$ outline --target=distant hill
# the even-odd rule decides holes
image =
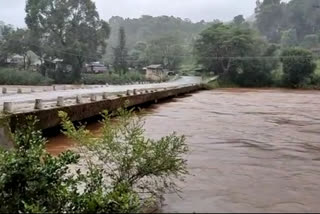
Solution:
[[[128,18],[125,19],[121,17],[117,16],[111,18],[109,22],[111,29],[111,33],[110,37],[108,41],[108,47],[107,49],[106,60],[109,61],[112,59],[112,47],[117,46],[119,28],[122,26],[124,27],[126,33],[127,43],[127,47],[129,51],[134,47],[137,42],[145,42],[165,36],[171,35],[175,35],[181,39],[186,43],[184,44],[190,44],[192,40],[198,36],[200,32],[207,28],[210,23],[203,21],[195,23],[187,19],[183,19],[171,16],[162,16],[156,17],[145,15],[140,18],[136,18],[132,19]]]

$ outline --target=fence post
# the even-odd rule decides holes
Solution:
[[[2,89],[2,93],[5,94],[7,93],[7,88],[3,87]]]
[[[22,93],[22,89],[20,88],[18,88],[17,91],[18,94],[21,94]]]
[[[61,107],[64,106],[64,97],[60,96],[57,98],[57,106]]]
[[[82,104],[83,102],[82,96],[81,95],[77,95],[76,100],[77,105],[78,104]]]
[[[133,94],[136,95],[137,95],[137,89],[133,89]]]
[[[6,113],[12,113],[13,111],[13,103],[11,102],[4,102],[3,105],[3,111]]]
[[[90,100],[93,102],[97,101],[97,96],[95,94],[91,94],[90,96]]]
[[[105,92],[103,94],[103,99],[108,99],[108,94],[109,93]]]
[[[56,86],[53,86],[53,91],[56,91]]]
[[[35,109],[40,109],[38,110],[43,109],[43,104],[42,99],[36,99],[35,102]]]
[[[126,95],[129,96],[131,95],[130,90],[127,90]]]

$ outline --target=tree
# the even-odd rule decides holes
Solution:
[[[126,38],[125,31],[123,27],[120,27],[119,32],[118,42],[118,46],[112,50],[114,50],[114,63],[113,63],[115,70],[119,73],[126,73],[128,70],[128,62],[127,64],[128,51],[126,47]]]
[[[320,22],[320,18],[319,7],[319,0],[313,0],[303,1],[297,0],[293,0],[288,3],[287,8],[287,14],[290,25],[294,26],[297,31],[297,34],[299,41],[302,41],[306,35],[311,34],[315,34],[320,31],[320,27],[318,23]]]
[[[256,42],[253,31],[249,29],[245,29],[229,25],[219,23],[213,25],[201,33],[200,36],[195,45],[195,49],[199,64],[203,65],[207,71],[212,71],[218,74],[227,75],[234,65],[234,62],[240,57],[250,56],[250,54],[254,54],[255,50],[259,50],[254,46]]]
[[[182,60],[183,50],[181,43],[181,39],[176,36],[170,35],[162,37],[150,41],[148,44],[147,53],[149,63],[154,64],[162,64],[165,69],[174,70],[178,69],[179,66]]]
[[[134,46],[133,50],[131,50],[129,54],[128,61],[130,62],[130,66],[140,69],[144,67],[145,65],[146,67],[148,63],[147,50],[147,43],[143,42],[139,42]]]
[[[144,200],[139,202],[138,211],[141,210],[141,205],[152,201],[162,195],[165,191],[170,190],[177,191],[176,180],[182,178],[187,173],[186,162],[184,155],[189,151],[184,136],[179,136],[175,133],[156,140],[145,138],[143,128],[144,122],[141,118],[134,115],[133,111],[118,109],[115,113],[111,114],[107,112],[103,113],[102,129],[100,137],[95,137],[83,127],[77,128],[74,125],[69,119],[66,113],[60,111],[59,115],[62,120],[62,125],[65,134],[79,144],[79,147],[85,147],[84,153],[91,156],[96,160],[88,159],[88,165],[99,169],[103,169],[103,177],[108,178],[109,183],[113,186],[117,187],[122,186],[126,186],[122,191],[136,194],[140,193]],[[119,197],[129,202],[134,200],[130,198],[126,198],[120,194]],[[132,204],[128,204],[128,209],[131,208]],[[112,116],[117,116],[116,118],[111,120]]]
[[[297,46],[299,43],[297,36],[297,33],[295,29],[290,29],[282,32],[281,40],[281,44],[283,48],[287,48]]]
[[[228,25],[220,23],[213,25],[209,28],[201,33],[200,37],[195,45],[195,51],[198,62],[206,71],[220,75],[222,80],[232,81],[232,82],[241,86],[265,86],[271,84],[271,72],[279,64],[272,58],[277,49],[275,46],[269,46],[265,41],[260,38],[256,32],[251,29],[233,25],[233,24]]]
[[[282,52],[281,59],[281,60],[283,64],[283,70],[284,74],[283,78],[284,84],[290,87],[298,87],[306,81],[311,75],[314,71],[316,67],[316,65],[314,62],[313,57],[311,52],[307,50],[299,48],[288,48],[290,49],[286,49]]]
[[[13,30],[10,33],[6,35],[7,39],[5,45],[5,51],[9,54],[14,55],[12,54],[17,54],[23,56],[23,69],[26,70],[29,66],[27,62],[29,47],[29,42],[30,38],[29,31],[27,30],[21,29],[17,28],[19,29]]]
[[[26,6],[26,23],[31,32],[31,35],[35,36],[36,38],[33,45],[36,53],[45,52],[38,55],[44,55],[45,58],[51,60],[58,58],[63,59],[64,65],[72,65],[72,70],[74,81],[79,81],[81,77],[81,73],[84,67],[84,62],[94,61],[100,58],[105,51],[106,47],[106,40],[109,36],[110,30],[109,26],[105,21],[101,20],[96,9],[95,3],[90,0],[55,0],[51,1],[43,0],[28,0]]]
[[[257,2],[257,6],[255,11],[256,19],[256,24],[260,32],[267,37],[268,40],[272,42],[278,42],[280,41],[281,33],[280,33],[282,28],[284,17],[284,12],[283,12],[285,4],[281,4],[281,0],[263,0],[262,4],[259,0]]]
[[[8,25],[4,25],[0,26],[0,32],[1,36],[0,43],[0,65],[6,64],[9,53],[8,48],[8,44],[10,37],[9,35],[11,34],[13,30],[12,26]]]
[[[243,22],[244,24],[245,20],[243,16],[244,15],[237,15],[239,16],[235,16],[233,20],[233,23],[237,25],[238,26],[240,26]]]
[[[318,47],[320,43],[319,44],[319,39],[318,35],[314,34],[309,34],[311,35],[306,35],[303,40],[301,45],[302,45],[303,48],[309,49],[316,48]]]

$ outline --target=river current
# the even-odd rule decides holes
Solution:
[[[177,98],[149,107],[145,119],[146,134],[150,137],[158,138],[171,133],[175,131],[186,136],[190,151],[187,155],[189,174],[181,185],[181,191],[180,195],[173,193],[166,194],[162,212],[320,212],[320,91],[285,90],[279,89],[220,89],[222,90],[203,91],[187,96]],[[72,143],[63,136],[60,135],[49,139],[48,149],[53,155],[72,147]],[[89,125],[89,129],[98,133],[100,125],[95,123]]]

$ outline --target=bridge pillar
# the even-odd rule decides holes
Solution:
[[[7,88],[3,87],[2,89],[2,93],[5,94],[7,93]]]
[[[60,96],[57,98],[57,106],[61,107],[64,106],[64,97]]]
[[[36,99],[35,102],[35,109],[41,110],[42,108],[43,110],[43,103],[42,99]]]
[[[76,100],[77,105],[78,104],[82,104],[83,102],[82,96],[81,95],[77,95]]]
[[[109,93],[105,92],[103,94],[103,99],[108,99],[108,94]]]
[[[93,102],[97,101],[97,96],[95,94],[91,94],[90,96],[90,100]]]
[[[137,95],[137,89],[134,89],[133,92],[134,95]]]
[[[131,94],[130,90],[127,90],[126,95],[128,96],[132,95]]]
[[[18,88],[17,91],[18,94],[21,94],[22,93],[22,89],[20,88]]]
[[[12,113],[13,111],[13,102],[4,102],[3,105],[3,111],[6,113]]]

